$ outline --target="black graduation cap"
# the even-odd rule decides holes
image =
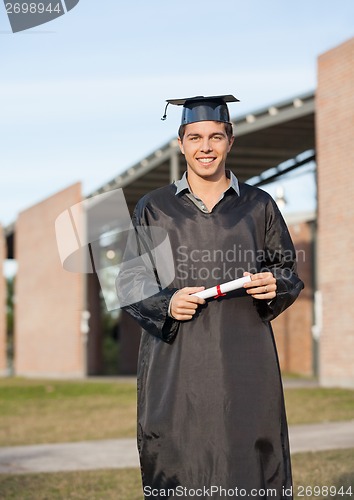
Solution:
[[[219,96],[210,96],[206,97],[202,96],[198,96],[189,98],[177,99],[170,99],[166,101],[167,103],[162,121],[166,119],[166,111],[169,104],[183,106],[182,118],[181,125],[203,121],[207,121],[230,122],[230,117],[227,105],[228,102],[239,102],[239,100],[232,95],[223,95]]]

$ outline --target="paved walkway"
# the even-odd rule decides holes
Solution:
[[[86,442],[7,447],[0,448],[0,473],[28,473],[115,468],[138,467],[138,458],[135,439],[119,439],[117,440],[91,441]],[[291,451],[294,453],[335,449],[354,448],[354,420],[347,422],[338,422],[292,426],[290,432]]]

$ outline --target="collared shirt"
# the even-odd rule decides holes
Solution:
[[[198,209],[205,213],[210,213],[203,201],[192,192],[187,179],[187,172],[185,172],[180,180],[174,182],[177,188],[175,195],[178,195],[185,192],[186,196],[196,205]],[[219,203],[223,198],[225,194],[229,189],[233,189],[238,196],[240,196],[239,184],[236,176],[230,170],[226,170],[226,176],[230,179],[230,183],[228,187],[221,195],[217,203]]]

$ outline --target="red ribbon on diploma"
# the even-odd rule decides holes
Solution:
[[[216,298],[221,297],[226,295],[226,293],[222,293],[221,290],[220,285],[217,285],[216,287],[217,291],[217,295],[214,296],[214,298]]]

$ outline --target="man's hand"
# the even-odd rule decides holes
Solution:
[[[276,288],[277,290],[276,280],[271,272],[267,272],[252,274],[248,272],[244,272],[243,276],[251,276],[251,281],[244,284],[244,289],[245,287],[247,293],[251,295],[256,299],[267,300],[271,300],[276,297]]]
[[[185,287],[176,292],[173,296],[171,300],[171,305],[170,312],[173,318],[177,320],[182,321],[190,320],[196,312],[199,305],[205,304],[205,300],[199,297],[193,296],[191,294],[202,291],[206,287]]]

